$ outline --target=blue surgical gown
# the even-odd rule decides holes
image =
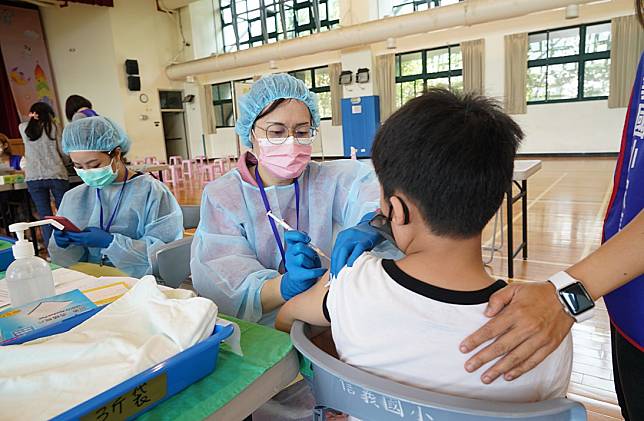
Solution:
[[[104,254],[112,265],[129,275],[138,278],[153,273],[149,257],[162,245],[183,238],[183,219],[181,209],[176,199],[165,185],[148,174],[137,176],[127,182],[118,212],[110,229],[114,239],[110,245],[104,249],[71,245],[66,248],[59,248],[52,236],[48,249],[53,263],[63,266],[69,266],[78,262],[99,263]],[[80,229],[88,227],[100,227],[100,206],[95,189],[83,184],[65,193],[57,215],[66,217]],[[114,183],[101,190],[104,224],[107,225],[116,205],[121,191],[122,183]]]
[[[278,269],[282,258],[266,214],[259,188],[243,180],[238,168],[205,186],[201,204],[201,219],[192,244],[191,267],[193,286],[200,295],[210,298],[217,304],[221,312],[246,320],[268,324],[274,320],[275,312],[263,315],[260,294],[261,288],[266,281],[279,275]],[[379,207],[379,185],[372,166],[358,161],[341,160],[322,163],[311,162],[299,178],[300,190],[300,212],[299,229],[308,233],[313,242],[330,257],[335,235],[341,230],[355,225],[365,213],[373,211]],[[270,186],[265,189],[273,213],[295,228],[297,220],[294,184],[284,186]],[[283,228],[277,226],[283,243]],[[328,267],[328,261],[323,260],[323,264]]]

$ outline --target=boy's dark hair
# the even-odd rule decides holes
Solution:
[[[67,120],[71,122],[74,115],[79,109],[83,108],[87,108],[92,109],[92,105],[89,100],[79,95],[73,95],[69,96],[66,101],[65,106],[65,113]]]
[[[497,102],[486,97],[469,94],[456,94],[444,89],[432,89],[423,95],[410,101],[389,117],[377,133],[372,151],[372,161],[386,197],[390,197],[398,192],[406,195],[417,205],[432,232],[437,235],[458,238],[468,238],[480,233],[501,205],[505,192],[510,188],[516,151],[523,137],[522,129],[501,108]]]

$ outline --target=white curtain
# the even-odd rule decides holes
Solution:
[[[505,35],[505,89],[504,106],[506,111],[510,114],[525,114],[527,110],[526,95],[527,65],[528,33]]]
[[[375,85],[379,96],[380,104],[380,119],[383,123],[395,110],[396,83],[395,81],[395,55],[392,53],[376,56],[375,65]]]
[[[216,123],[214,113],[213,100],[212,89],[212,85],[208,84],[203,86],[203,101],[202,106],[204,106],[206,115],[205,128],[205,135],[216,133]]]
[[[485,55],[484,48],[485,44],[483,39],[461,42],[461,47],[463,62],[463,88],[464,92],[470,92],[478,94],[484,94],[484,59]]]
[[[611,52],[610,75],[610,84],[608,102],[608,107],[612,108],[627,107],[628,105],[640,56],[644,48],[644,33],[635,15],[612,18],[611,27]]]
[[[342,70],[341,63],[333,63],[328,66],[329,70],[330,86],[331,101],[332,121],[332,125],[337,126],[342,125],[341,102],[343,94],[342,86],[339,83],[339,77]]]

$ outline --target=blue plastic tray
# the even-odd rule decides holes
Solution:
[[[221,342],[233,334],[233,325],[225,326],[216,325],[211,337],[164,361],[120,384],[57,416],[52,420],[95,420],[100,421],[127,420],[132,419],[153,408],[214,371]],[[105,305],[28,335],[21,336],[11,345],[27,342],[35,339],[65,332],[83,322],[103,309]]]

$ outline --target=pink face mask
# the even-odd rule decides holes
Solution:
[[[296,178],[300,176],[311,159],[312,149],[312,145],[302,145],[296,142],[293,137],[289,137],[283,144],[277,145],[270,143],[268,139],[262,138],[258,139],[260,152],[258,160],[265,169],[275,176],[283,179]]]

